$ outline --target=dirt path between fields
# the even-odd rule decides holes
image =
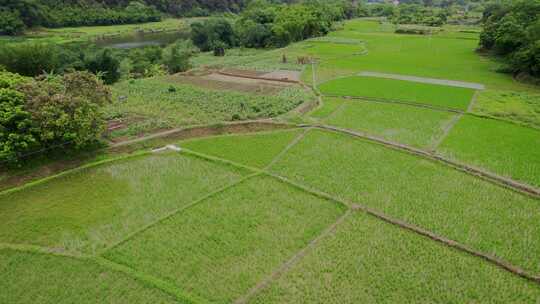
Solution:
[[[450,80],[443,79],[429,78],[406,75],[374,72],[369,71],[365,71],[357,74],[359,76],[381,78],[409,81],[430,84],[450,86],[457,87],[473,89],[478,90],[484,90],[485,88],[484,84],[466,82]]]

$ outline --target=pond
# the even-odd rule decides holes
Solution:
[[[155,45],[162,46],[170,44],[180,39],[189,39],[189,31],[174,31],[172,32],[138,32],[134,34],[103,37],[95,40],[96,45],[100,47],[107,47],[125,49],[136,48]]]

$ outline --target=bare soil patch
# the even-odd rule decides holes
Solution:
[[[213,72],[202,75],[180,75],[180,74],[164,78],[165,81],[173,83],[186,84],[194,85],[194,86],[216,90],[224,90],[258,94],[265,95],[273,95],[292,84],[270,81],[241,77],[231,76]]]

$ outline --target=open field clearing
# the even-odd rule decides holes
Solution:
[[[292,148],[270,169],[274,172],[346,200],[366,205],[389,215],[406,221],[465,244],[483,252],[490,253],[532,272],[539,272],[540,240],[540,204],[536,200],[492,184],[442,165],[344,135],[321,131],[310,131],[301,142]]]
[[[92,261],[34,253],[22,252],[0,249],[0,270],[2,274],[0,299],[0,303],[90,303],[179,303],[174,298],[159,290],[146,285],[125,275],[100,266]]]
[[[273,95],[265,95],[227,91],[212,90],[185,84],[175,84],[156,78],[120,82],[112,88],[117,97],[126,96],[127,101],[114,103],[106,111],[111,118],[120,118],[128,121],[132,120],[127,130],[121,131],[132,136],[146,131],[190,125],[214,123],[218,122],[275,117],[288,112],[303,103],[314,99],[313,94],[299,87],[288,87]],[[121,133],[115,135],[125,135]]]
[[[384,100],[409,102],[414,103],[430,105],[445,108],[461,110],[465,110],[471,100],[474,93],[471,89],[437,85],[406,81],[371,77],[354,76],[352,77],[340,78],[323,83],[319,87],[323,94],[343,96],[348,96],[379,99]]]
[[[233,135],[192,140],[180,142],[181,147],[203,153],[207,155],[218,157],[230,160],[235,162],[254,167],[262,168],[269,164],[285,147],[303,132],[303,130],[294,129],[279,132],[275,132],[263,134]]]
[[[422,148],[428,147],[442,135],[444,129],[457,114],[441,111],[436,111],[429,109],[413,107],[406,105],[382,103],[357,100],[345,100],[346,105],[326,120],[326,123],[331,125],[354,130],[358,130],[382,137],[386,139]],[[325,98],[325,103],[331,98]],[[329,107],[333,107],[332,102]]]
[[[456,160],[486,168],[493,172],[540,187],[540,130],[528,128],[505,122],[471,116],[465,116],[455,126],[440,147],[439,152]]]
[[[465,255],[376,220],[362,213],[356,213],[349,217],[338,228],[291,270],[258,294],[249,303],[265,304],[276,303],[443,303],[534,303],[540,298],[540,287],[510,275],[501,270],[480,262],[477,258]]]
[[[164,221],[115,248],[106,255],[107,258],[173,282],[187,292],[215,303],[230,303],[242,295],[306,245],[326,228],[336,221],[344,211],[341,205],[321,199],[267,177],[254,177],[191,208]]]
[[[336,69],[345,71],[373,71],[463,81],[482,83],[490,87],[501,89],[523,88],[523,85],[513,81],[511,76],[494,71],[501,65],[487,58],[483,58],[474,52],[478,45],[478,41],[474,39],[459,39],[440,37],[436,35],[401,35],[373,29],[380,26],[377,21],[359,21],[349,24],[345,31],[330,32],[329,37],[353,38],[365,41],[368,51],[366,56],[331,59],[322,63],[320,69]]]
[[[77,171],[19,191],[0,195],[0,242],[33,244],[57,248],[61,251],[95,252],[113,244],[132,232],[172,211],[185,206],[212,191],[238,180],[245,172],[232,168],[190,157],[172,154],[143,156],[144,155]]]

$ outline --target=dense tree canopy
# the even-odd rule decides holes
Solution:
[[[498,55],[503,56],[508,60],[511,72],[518,73],[526,73],[540,78],[540,0],[518,0],[509,2],[491,4],[486,9],[483,16],[483,20],[484,24],[480,39],[480,45],[481,49],[488,50],[493,52]]]

